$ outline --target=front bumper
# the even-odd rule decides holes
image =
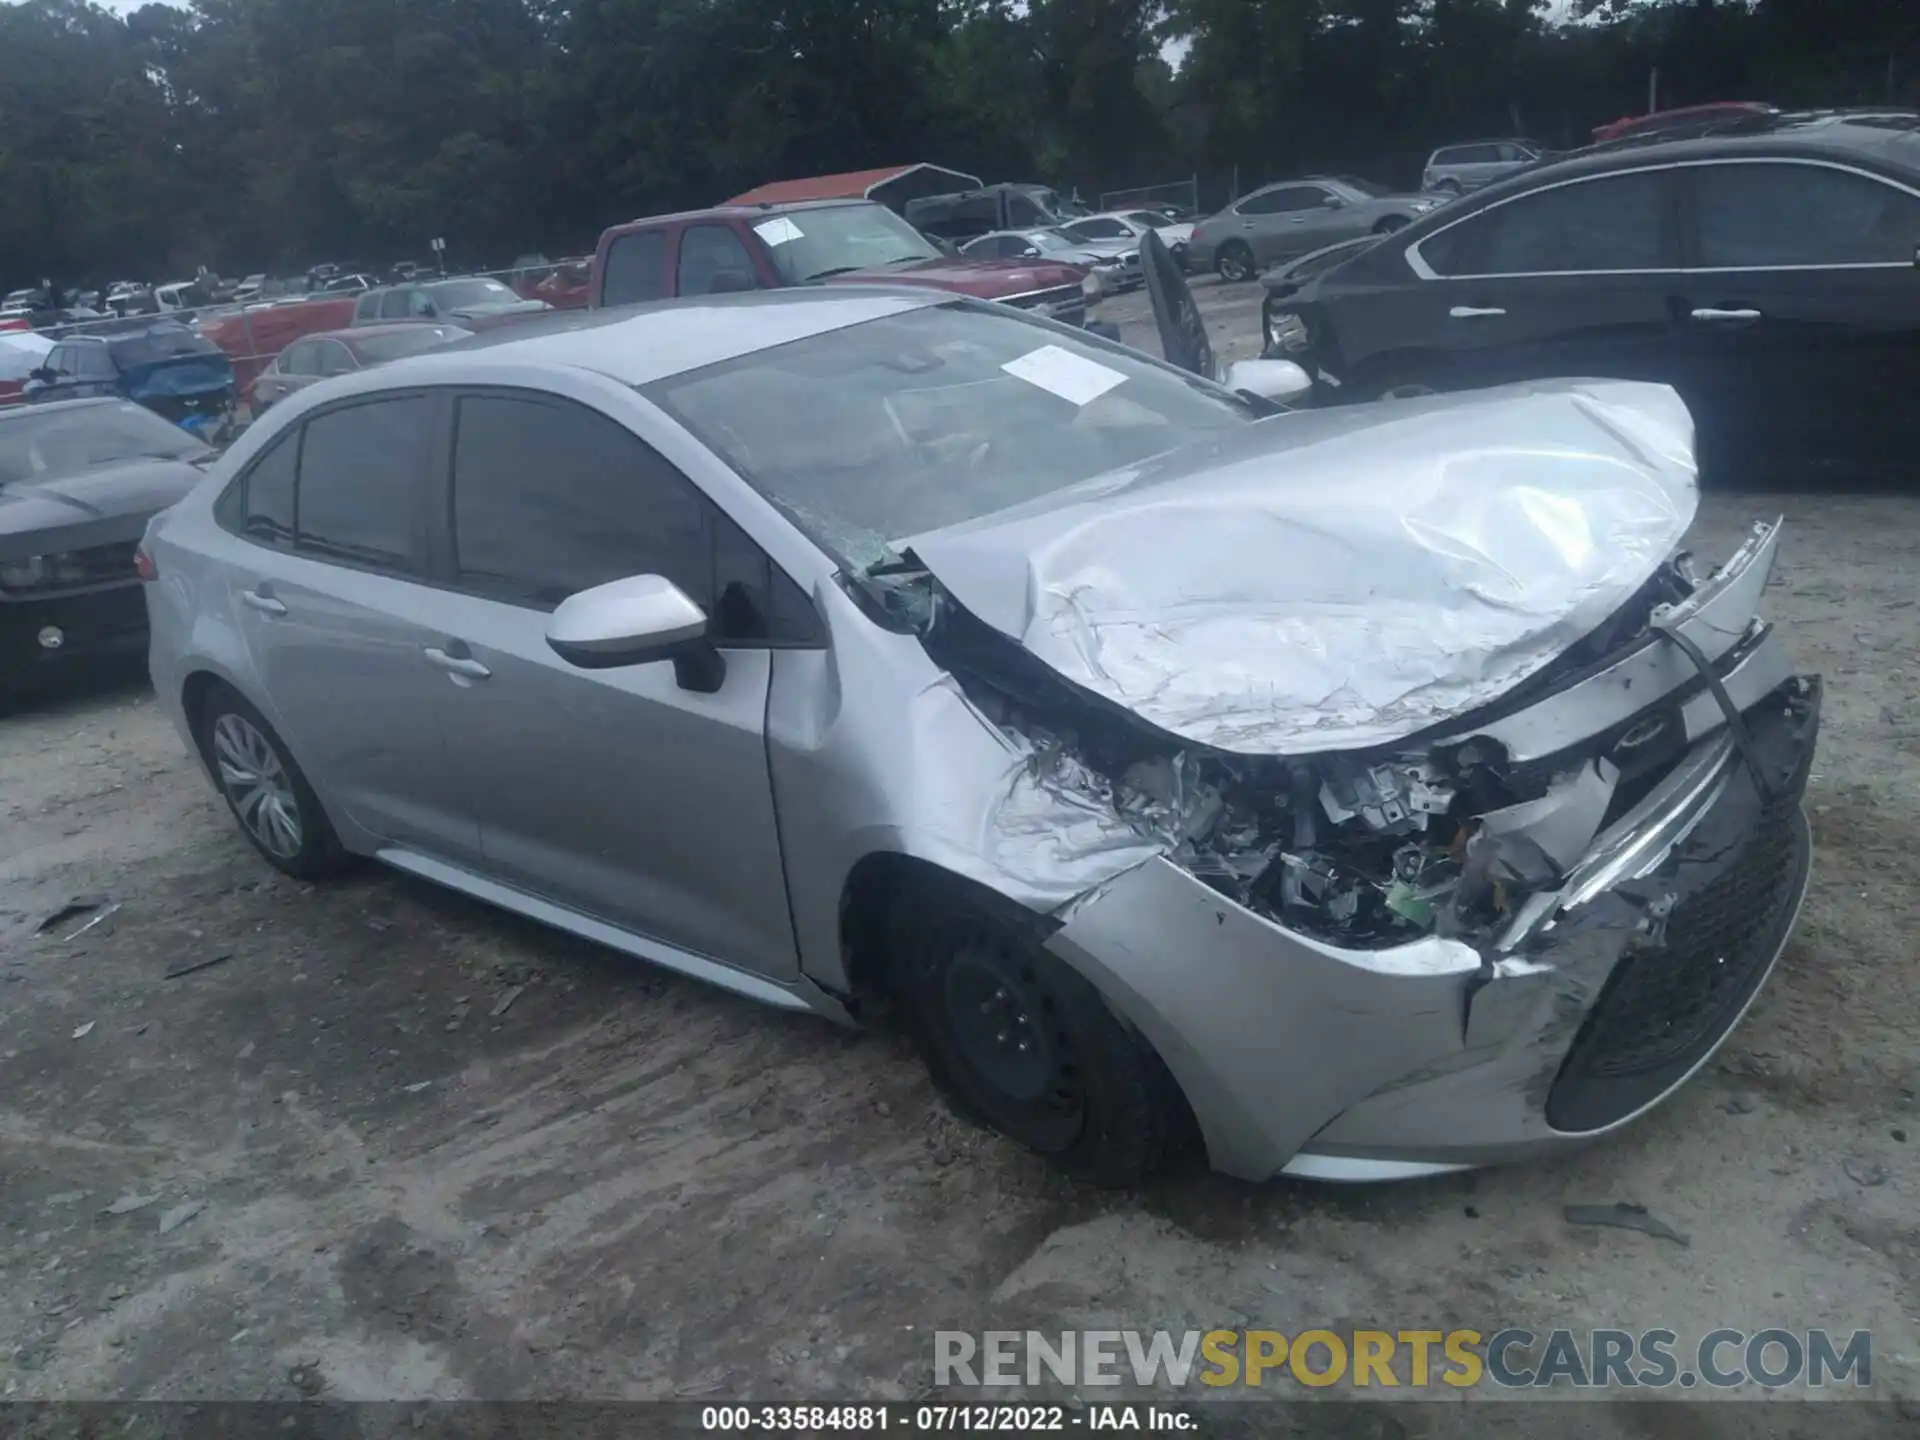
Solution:
[[[144,652],[147,639],[147,615],[140,581],[131,580],[45,595],[7,594],[0,602],[0,684],[20,683],[57,666],[134,656]],[[42,644],[43,632],[58,631],[59,644]]]
[[[1724,729],[1698,742],[1654,790],[1600,835],[1552,902],[1533,911],[1527,929],[1480,948],[1433,936],[1385,951],[1347,951],[1289,931],[1229,899],[1165,859],[1133,869],[1075,908],[1049,945],[1088,976],[1156,1048],[1184,1089],[1217,1170],[1251,1180],[1284,1172],[1329,1179],[1393,1178],[1505,1161],[1587,1141],[1628,1122],[1673,1092],[1710,1058],[1745,1013],[1785,945],[1808,882],[1810,842],[1800,803],[1819,727],[1819,681],[1791,679],[1744,715],[1755,757],[1770,782],[1766,800]]]

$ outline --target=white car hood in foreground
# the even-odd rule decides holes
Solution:
[[[1186,740],[1242,754],[1297,754],[1388,743],[1496,699],[1605,621],[1647,581],[1689,528],[1696,502],[1692,419],[1672,389],[1633,382],[1564,380],[1420,400],[1285,415],[1005,512],[910,540],[909,547],[960,604],[1070,680]]]

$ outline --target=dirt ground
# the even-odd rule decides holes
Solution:
[[[1803,667],[1827,676],[1826,724],[1810,797],[1818,849],[1813,892],[1781,970],[1723,1056],[1680,1097],[1629,1133],[1569,1159],[1385,1188],[1239,1183],[1190,1172],[1117,1197],[1074,1187],[1028,1155],[951,1117],[901,1042],[775,1013],[379,870],[321,889],[277,878],[246,846],[137,678],[94,685],[0,718],[0,1389],[7,1398],[916,1398],[929,1390],[935,1328],[1529,1326],[1872,1330],[1874,1394],[1920,1397],[1920,965],[1920,621],[1913,564],[1920,495],[1709,494],[1697,534],[1703,556],[1723,555],[1755,514],[1786,513],[1785,561],[1769,601]],[[1692,1241],[1568,1226],[1564,1204],[1639,1202]],[[1205,295],[1227,358],[1251,352],[1258,290]],[[1742,1407],[1720,1405],[1671,1434],[1744,1435]],[[89,891],[112,904],[35,935],[39,918]],[[1132,297],[1113,306],[1136,337],[1145,308]]]

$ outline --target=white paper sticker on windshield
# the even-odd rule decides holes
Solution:
[[[777,246],[803,237],[803,232],[796,224],[786,217],[777,217],[758,223],[753,227],[756,233],[770,246]]]
[[[1097,362],[1078,356],[1055,345],[1048,345],[1001,365],[1003,371],[1060,397],[1077,406],[1084,406],[1125,381],[1125,375]]]

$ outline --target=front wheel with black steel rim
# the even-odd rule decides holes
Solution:
[[[210,692],[201,708],[198,731],[203,754],[214,779],[246,839],[276,868],[295,878],[313,881],[341,870],[350,862],[308,781],[273,730],[256,708],[224,684]]]
[[[1098,1185],[1132,1185],[1163,1167],[1185,1147],[1192,1123],[1173,1078],[1145,1040],[1123,1023],[1082,976],[1041,947],[1038,924],[959,901],[920,894],[897,905],[892,924],[893,988],[902,1016],[938,1085],[958,1110]]]
[[[1216,258],[1216,268],[1224,280],[1235,283],[1241,283],[1254,279],[1255,263],[1251,250],[1244,243],[1231,242],[1221,247]]]

